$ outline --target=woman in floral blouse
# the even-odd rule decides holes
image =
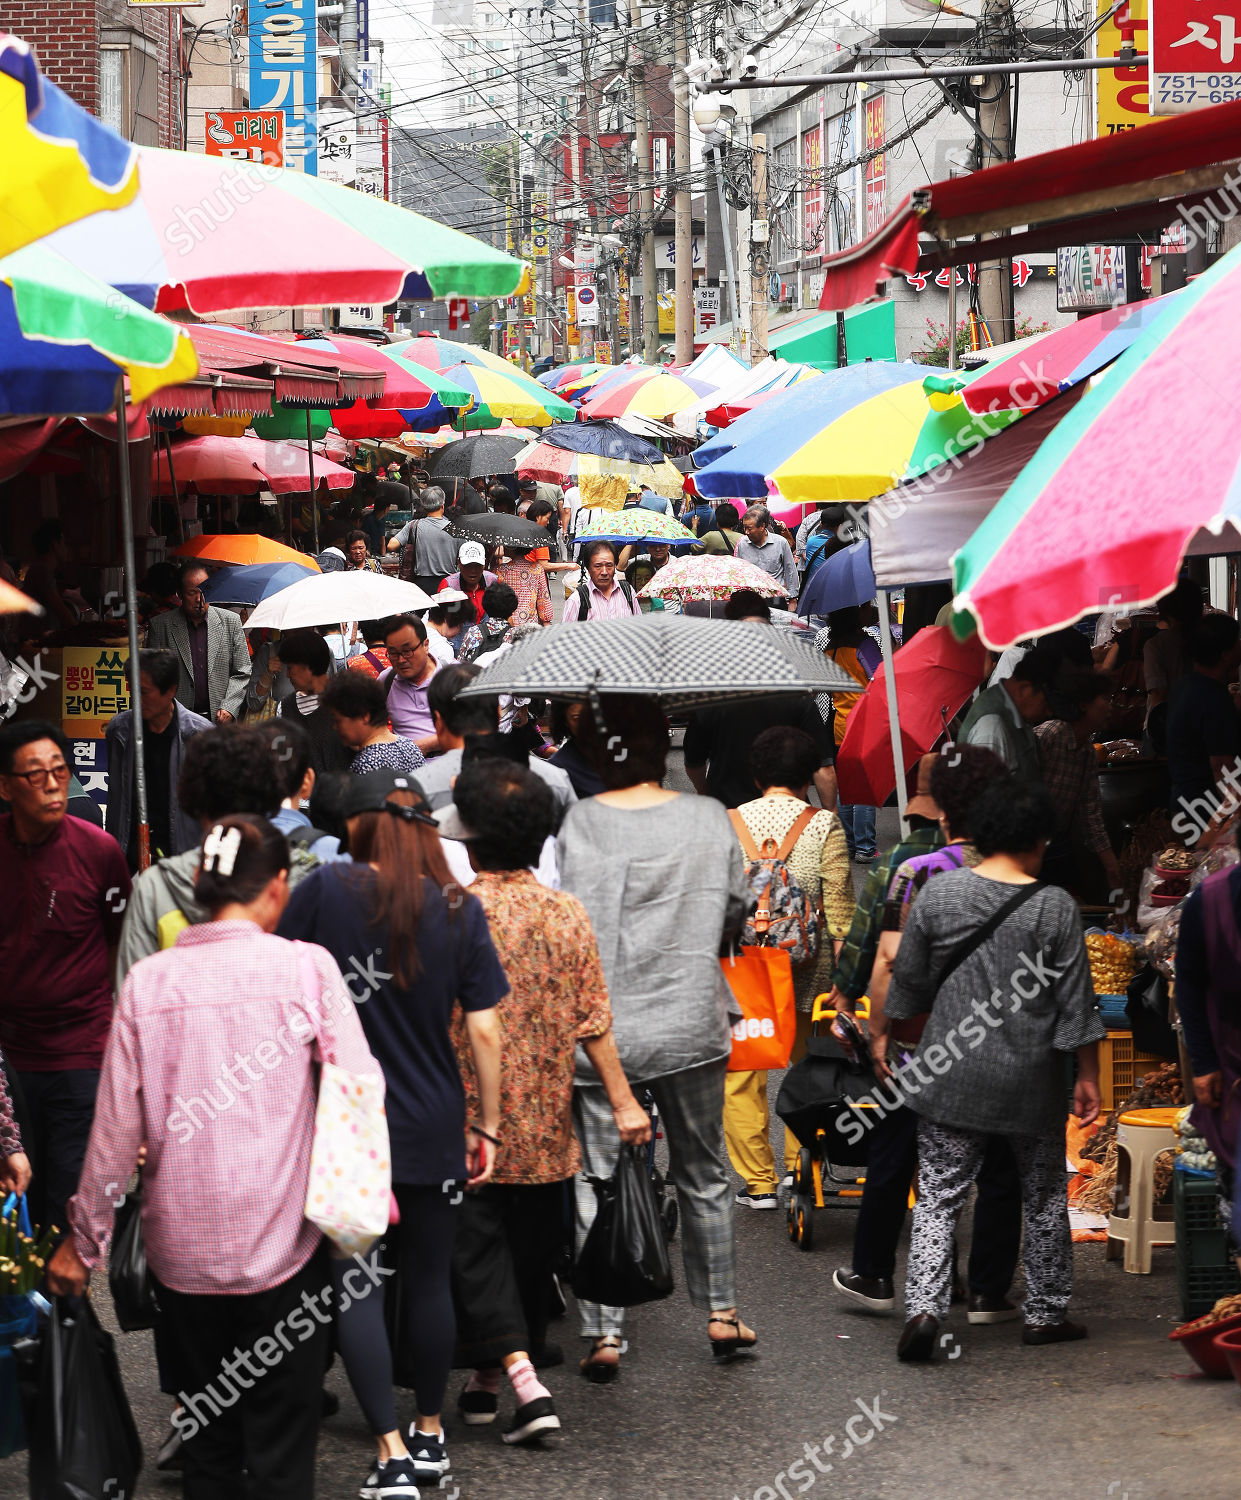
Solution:
[[[322,696],[324,704],[331,713],[337,736],[353,756],[348,769],[352,774],[361,775],[380,770],[412,772],[425,765],[425,759],[413,740],[396,734],[390,728],[385,691],[377,680],[359,672],[344,672],[330,678]]]
[[[0,1191],[23,1195],[31,1179],[32,1171],[30,1163],[24,1152],[9,1093],[3,1059],[0,1059],[0,1159]]]

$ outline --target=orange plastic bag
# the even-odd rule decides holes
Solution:
[[[731,1072],[787,1068],[796,1035],[796,1012],[792,966],[788,955],[782,948],[743,946],[738,955],[719,960],[742,1019],[732,1027],[732,1049],[728,1066]]]

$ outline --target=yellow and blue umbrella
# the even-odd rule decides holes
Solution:
[[[640,368],[632,372],[629,378],[607,384],[606,388],[591,391],[582,402],[580,408],[583,419],[619,418],[629,415],[640,415],[665,422],[676,412],[701,400],[719,388],[712,383],[701,381],[685,375]]]
[[[0,179],[0,255],[6,255],[82,217],[129,203],[138,191],[137,149],[82,109],[40,74],[30,47],[15,36],[0,33],[0,159],[4,164]]]

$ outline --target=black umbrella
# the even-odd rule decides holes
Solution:
[[[430,461],[428,472],[433,479],[452,478],[472,479],[483,476],[514,473],[513,456],[529,443],[528,438],[486,433],[451,442],[439,450]]]
[[[856,682],[816,647],[769,625],[659,613],[644,616],[552,625],[513,645],[492,667],[484,664],[479,679],[462,690],[462,696],[486,696],[500,693],[579,700],[590,696],[623,693],[658,696],[668,708],[702,706],[714,702],[802,692],[856,691]]]
[[[476,539],[489,543],[517,544],[528,550],[535,547],[548,545],[549,533],[544,527],[523,517],[490,511],[480,514],[457,514],[449,528],[452,534],[459,537]]]
[[[621,427],[613,421],[557,424],[540,435],[540,440],[563,450],[595,455],[624,462],[654,464],[659,464],[664,456],[653,444]]]

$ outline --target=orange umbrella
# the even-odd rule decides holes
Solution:
[[[313,572],[322,570],[314,559],[287,546],[257,534],[204,534],[192,538],[173,550],[172,556],[198,557],[207,561],[240,565],[248,565],[287,562],[296,563]]]

